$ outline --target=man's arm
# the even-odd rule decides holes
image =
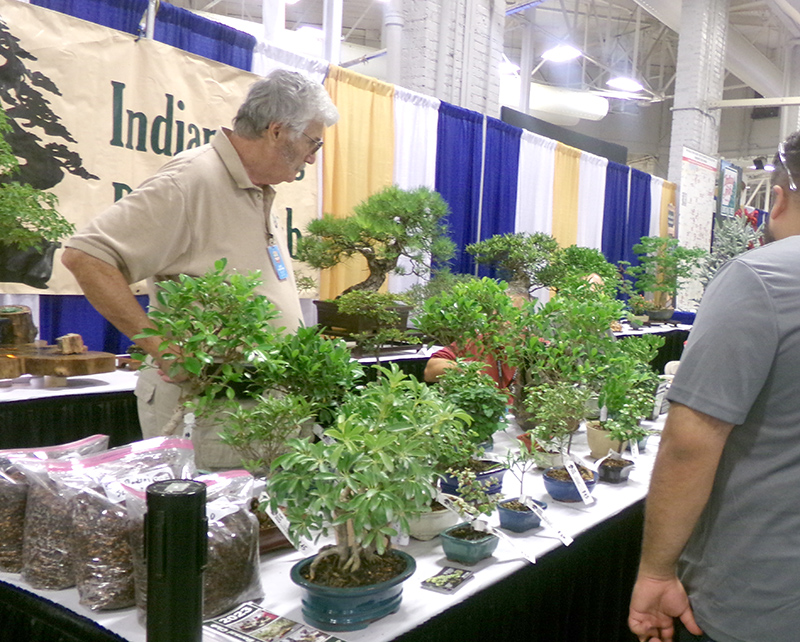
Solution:
[[[425,381],[429,383],[433,383],[437,382],[440,376],[444,373],[445,369],[458,366],[455,361],[445,358],[431,357],[427,361],[423,376]]]
[[[120,331],[131,339],[146,327],[154,327],[146,313],[138,303],[121,271],[116,267],[75,248],[67,248],[62,257],[62,263],[73,274],[88,300],[98,312]],[[135,339],[136,344],[156,359],[160,356],[159,347],[161,340],[157,338]]]
[[[709,497],[722,451],[733,425],[673,402],[665,426],[650,485],[646,506],[644,536],[640,566],[630,605],[629,626],[641,641],[657,640],[670,642],[674,636],[673,617],[679,617],[690,632],[697,634],[701,632],[695,621],[686,593],[676,574],[677,561]]]

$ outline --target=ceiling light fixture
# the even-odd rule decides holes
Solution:
[[[607,81],[608,86],[618,90],[633,93],[642,92],[644,89],[643,85],[634,79],[629,77],[623,77],[621,76],[612,78]]]
[[[542,55],[542,59],[552,62],[565,62],[576,58],[582,55],[582,52],[573,46],[565,44],[561,44],[545,51]]]

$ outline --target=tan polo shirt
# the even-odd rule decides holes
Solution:
[[[260,188],[251,182],[224,129],[220,128],[210,144],[183,152],[175,157],[133,191],[96,217],[65,244],[116,266],[131,284],[147,278],[148,291],[153,301],[154,283],[183,274],[199,276],[210,270],[217,259],[227,258],[227,270],[243,273],[260,270],[263,283],[257,291],[275,304],[282,314],[273,324],[294,332],[302,321],[302,315],[287,244],[287,235],[271,208],[275,193],[271,187]],[[280,280],[269,258],[268,247],[271,242],[279,246],[288,274],[286,279]]]

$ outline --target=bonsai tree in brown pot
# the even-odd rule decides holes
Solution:
[[[336,218],[328,214],[307,224],[307,234],[298,241],[297,258],[318,269],[330,268],[356,255],[361,256],[366,262],[368,273],[364,280],[348,288],[334,301],[315,301],[318,313],[318,324],[350,333],[362,332],[369,327],[358,326],[358,317],[336,317],[337,302],[352,292],[363,291],[378,292],[390,273],[429,276],[433,263],[446,263],[454,254],[454,244],[448,237],[445,222],[449,209],[443,198],[436,192],[423,186],[409,191],[392,185],[372,195],[357,205],[350,217]],[[406,327],[409,306],[400,307],[402,329]]]

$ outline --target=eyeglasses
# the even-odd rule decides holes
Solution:
[[[319,139],[315,139],[311,137],[304,132],[301,132],[303,136],[304,136],[311,142],[313,146],[312,146],[310,154],[314,154],[322,148],[323,144],[323,140]]]
[[[792,173],[789,167],[786,159],[784,142],[781,142],[778,147],[778,157],[781,163],[786,170],[788,178],[789,186],[790,191],[798,191],[798,187],[794,180]]]

